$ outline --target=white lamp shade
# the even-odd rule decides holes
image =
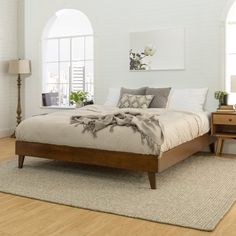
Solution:
[[[231,92],[234,93],[236,92],[236,75],[232,75],[231,78]]]
[[[9,68],[8,72],[11,74],[27,74],[31,73],[31,65],[30,60],[24,60],[18,59],[20,60],[11,60],[9,63]]]

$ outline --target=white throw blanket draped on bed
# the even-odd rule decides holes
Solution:
[[[139,111],[132,109],[128,110],[130,111],[116,112],[104,115],[99,114],[87,115],[79,115],[71,117],[71,124],[76,124],[74,126],[83,125],[84,129],[84,132],[90,132],[96,137],[97,132],[109,126],[110,128],[110,132],[113,132],[115,126],[122,126],[131,127],[135,132],[139,132],[141,136],[142,141],[146,140],[149,147],[153,150],[155,154],[160,155],[160,148],[163,142],[163,135],[159,124],[158,115],[149,114],[145,113],[143,114]]]

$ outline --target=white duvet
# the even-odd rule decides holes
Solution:
[[[77,127],[70,124],[70,118],[72,116],[84,113],[93,113],[107,114],[115,111],[119,109],[114,107],[94,105],[92,106],[87,106],[78,110],[57,112],[46,115],[41,115],[26,119],[17,127],[16,134],[16,139],[20,141],[34,142],[77,147],[82,147],[96,149],[145,154],[153,154],[153,152],[145,142],[143,143],[138,132],[134,133],[131,127],[115,127],[112,134],[107,127],[97,133],[97,137],[93,137],[92,133],[83,133],[83,128],[81,125]],[[209,119],[207,113],[203,112],[198,113],[194,113],[170,110],[152,108],[141,111],[143,112],[159,114],[159,123],[163,133],[164,141],[161,147],[161,152],[167,151],[181,144],[191,140],[208,132],[210,128]]]

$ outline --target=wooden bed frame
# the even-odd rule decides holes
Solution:
[[[25,156],[30,156],[65,161],[75,162],[79,163],[110,167],[125,169],[130,170],[147,172],[148,174],[151,189],[156,189],[156,181],[155,174],[163,171],[177,163],[185,159],[195,153],[202,150],[205,147],[209,146],[211,151],[214,152],[214,144],[215,140],[208,133],[193,140],[180,145],[168,151],[163,153],[162,157],[158,159],[156,155],[147,155],[131,153],[110,151],[93,149],[64,146],[29,142],[20,141],[16,141],[16,153],[18,156],[18,167],[23,168]]]

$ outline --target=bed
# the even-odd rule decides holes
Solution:
[[[156,190],[156,174],[163,171],[208,146],[214,152],[214,140],[209,134],[210,127],[208,113],[202,112],[196,113],[154,108],[148,109],[144,112],[158,114],[160,127],[163,135],[163,143],[160,148],[160,152],[158,156],[147,144],[140,139],[140,134],[134,131],[129,127],[115,127],[113,133],[106,128],[98,132],[96,137],[83,130],[83,125],[76,126],[70,123],[70,118],[75,115],[86,112],[105,114],[115,112],[118,108],[110,106],[104,106],[92,105],[77,110],[57,112],[51,114],[35,116],[24,121],[17,127],[16,134],[16,153],[18,156],[18,167],[22,168],[26,156],[36,157],[75,162],[83,164],[87,164],[126,169],[129,170],[147,172],[151,188]]]

